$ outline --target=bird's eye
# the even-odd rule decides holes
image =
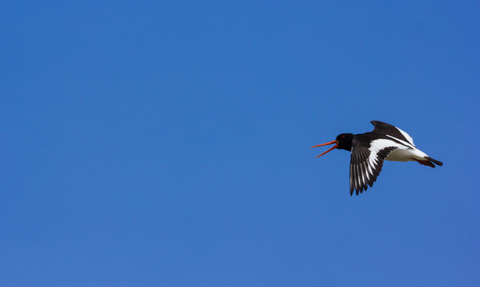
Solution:
[[[344,139],[345,137],[345,135],[341,135],[341,139]]]

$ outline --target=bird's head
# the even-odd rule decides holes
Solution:
[[[312,148],[333,144],[335,144],[335,145],[325,152],[317,156],[318,157],[319,157],[333,150],[334,149],[343,149],[349,151],[351,151],[352,146],[352,142],[354,135],[350,133],[342,133],[336,137],[336,140],[322,144],[318,145],[312,146]]]

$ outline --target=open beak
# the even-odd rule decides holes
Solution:
[[[329,152],[338,147],[338,141],[336,140],[322,144],[313,146],[310,148],[314,148],[318,147],[332,144],[336,144],[328,150],[321,154],[316,157],[317,158]]]

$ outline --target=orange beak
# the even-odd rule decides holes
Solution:
[[[310,148],[314,148],[327,145],[334,144],[336,144],[333,147],[321,154],[316,157],[317,158],[329,152],[338,147],[338,141],[336,140],[322,144],[313,146]]]

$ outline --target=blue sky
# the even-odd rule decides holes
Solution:
[[[479,166],[480,55],[480,4],[476,1],[323,1],[83,1],[76,3],[60,1],[5,1],[0,4],[0,148],[0,286],[476,286],[480,285]],[[373,130],[370,120],[383,120],[408,132],[420,149],[445,165],[434,169],[414,163],[387,162],[375,185],[359,196],[349,196],[349,152],[336,150],[318,159],[314,157],[326,149],[309,147],[335,139],[340,132],[362,133]]]

